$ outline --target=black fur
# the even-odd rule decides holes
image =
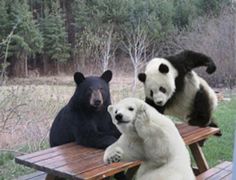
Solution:
[[[184,50],[186,51],[183,51],[178,54],[171,56],[163,57],[166,59],[171,63],[178,72],[178,75],[175,80],[175,84],[176,88],[174,93],[171,98],[167,101],[166,106],[167,107],[174,103],[175,99],[179,92],[182,92],[184,87],[184,79],[187,74],[192,70],[195,68],[202,66],[207,66],[207,72],[209,73],[213,73],[216,69],[216,67],[212,59],[209,57],[203,54],[196,52],[188,50]]]
[[[85,78],[83,74],[78,72],[74,74],[74,79],[77,86],[75,91],[68,104],[60,110],[54,121],[50,130],[50,146],[52,147],[64,144],[75,141],[78,144],[90,147],[99,148],[104,149],[115,142],[119,137],[120,133],[112,122],[110,115],[107,111],[107,107],[111,104],[109,88],[108,84],[112,77],[112,72],[108,70],[109,71],[104,72],[101,77],[87,77]],[[90,100],[92,92],[97,90],[101,91],[103,102],[102,106],[98,108],[91,106]],[[115,178],[119,180],[126,180],[126,175],[122,172],[115,175]]]
[[[75,141],[81,145],[98,148],[104,149],[110,145],[115,142],[120,135],[120,133],[113,124],[110,116],[107,111],[107,107],[111,104],[109,88],[107,80],[111,79],[111,75],[109,71],[107,71],[100,77],[90,77],[84,78],[83,73],[75,73],[74,78],[77,85],[76,89],[68,104],[60,110],[53,123],[50,132],[50,143],[51,147],[56,146]],[[97,90],[100,89],[103,99],[103,105],[98,109],[90,104],[90,100],[91,96],[93,90]],[[104,79],[102,78],[107,77]]]
[[[160,72],[165,74],[169,72],[169,69],[167,65],[163,64],[162,64],[159,66],[159,70]]]
[[[200,86],[200,88],[197,92],[195,96],[192,108],[191,113],[188,118],[190,119],[188,122],[190,125],[204,127],[208,126],[211,127],[218,127],[218,126],[214,121],[212,115],[212,111],[208,95],[206,91],[203,86]],[[218,136],[220,136],[222,135],[220,131],[219,133],[215,134]]]
[[[184,80],[186,75],[190,76],[192,74],[188,73],[193,69],[201,66],[205,66],[207,67],[206,71],[210,74],[214,72],[216,70],[216,66],[211,58],[203,54],[196,52],[188,50],[186,50],[178,54],[172,56],[164,57],[164,59],[165,59],[171,63],[178,72],[178,75],[175,80],[175,84],[176,88],[174,93],[170,99],[168,100],[164,106],[159,106],[155,104],[153,100],[149,99],[146,97],[145,101],[156,109],[161,113],[163,114],[166,108],[172,106],[174,102],[175,104],[175,100],[179,93],[183,91],[185,84],[184,85]],[[210,104],[208,95],[206,91],[203,87],[200,87],[199,91],[196,93],[193,104],[191,113],[189,116],[189,124],[192,125],[204,127],[207,126],[214,127],[218,127],[211,116],[211,106]],[[221,136],[221,133],[217,134]]]
[[[144,73],[139,73],[138,75],[138,79],[142,82],[144,83],[146,80],[146,74]]]
[[[169,60],[179,72],[179,70],[183,71],[181,72],[185,74],[187,73],[193,69],[198,67],[205,66],[207,67],[206,72],[209,74],[211,74],[215,72],[216,68],[216,66],[211,58],[201,53],[196,52],[188,50],[185,50],[180,53],[173,56],[169,56],[164,58],[168,60]]]
[[[195,96],[194,101],[192,105],[192,107],[191,114],[187,117],[190,119],[188,123],[191,125],[195,126],[197,125],[201,127],[205,127],[211,122],[209,122],[211,118],[211,108],[208,95],[207,93],[201,85],[200,88],[197,92]]]

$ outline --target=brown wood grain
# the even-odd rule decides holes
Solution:
[[[82,179],[101,179],[112,176],[117,173],[134,167],[138,167],[141,163],[140,161],[133,162],[115,163],[108,165],[104,164],[103,159],[104,150],[89,148],[77,145],[74,143],[70,143],[68,144],[40,151],[22,156],[16,157],[15,161],[20,164],[22,164],[50,174],[56,176],[67,178]],[[201,172],[208,169],[207,164],[204,159],[205,158],[198,148],[195,143],[201,140],[205,139],[219,131],[219,128],[201,128],[194,126],[190,126],[186,124],[177,124],[176,126],[178,129],[186,144],[192,146],[194,150],[195,156],[199,156],[201,160],[199,161],[202,163],[196,163],[200,166]]]
[[[210,180],[231,180],[232,176],[232,162],[224,161],[226,162],[223,162],[216,166],[206,171],[198,176],[197,175],[197,180],[207,180],[205,179]]]

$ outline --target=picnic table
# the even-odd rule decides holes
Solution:
[[[132,177],[135,171],[141,163],[141,161],[129,162],[115,163],[107,165],[108,164],[104,164],[103,159],[104,150],[85,147],[78,145],[75,143],[69,143],[64,145],[63,145],[21,156],[15,158],[15,162],[44,172],[48,174],[48,178],[52,179],[55,177],[61,177],[73,179],[87,179],[91,180],[98,179],[102,179],[113,176],[114,174],[128,169],[127,173],[130,178]],[[219,128],[206,127],[202,128],[195,126],[190,126],[184,123],[182,124],[178,124],[176,125],[180,133],[184,140],[185,144],[189,146],[192,155],[195,161],[197,166],[194,172],[198,174],[208,171],[209,167],[201,148],[199,143],[213,135],[219,132]]]

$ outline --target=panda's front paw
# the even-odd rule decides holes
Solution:
[[[111,151],[106,151],[104,155],[104,162],[107,164],[115,163],[116,162],[120,162],[122,159],[123,155],[123,151],[120,147],[116,147]]]

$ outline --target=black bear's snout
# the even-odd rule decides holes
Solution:
[[[90,105],[96,108],[98,108],[102,106],[103,104],[103,98],[102,94],[100,90],[93,90],[90,98]]]
[[[101,100],[95,100],[94,103],[95,106],[97,106],[101,105]]]
[[[115,118],[118,122],[122,121],[123,115],[119,113],[119,114],[116,115]]]

